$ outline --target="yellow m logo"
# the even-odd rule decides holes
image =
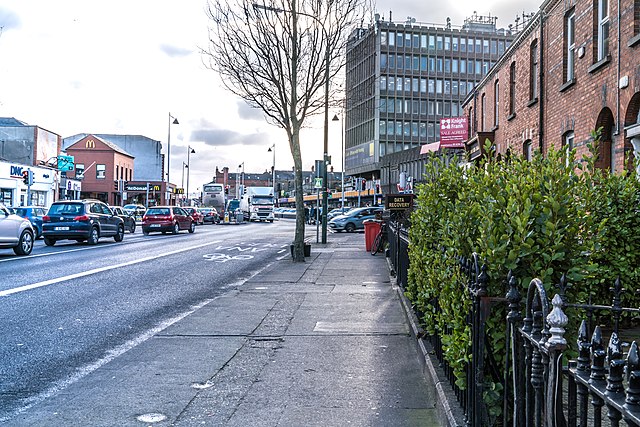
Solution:
[[[85,146],[87,148],[95,148],[95,141],[92,139],[90,139],[86,141]]]

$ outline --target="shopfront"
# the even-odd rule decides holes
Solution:
[[[0,162],[0,201],[7,206],[20,206],[33,205],[47,207],[51,205],[56,199],[57,189],[57,171],[47,168],[37,167],[7,162]],[[32,175],[32,182],[30,186],[24,183],[23,171],[31,171]]]

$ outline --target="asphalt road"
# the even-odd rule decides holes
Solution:
[[[0,250],[0,368],[0,422],[9,419],[11,415],[75,381],[224,292],[230,287],[243,281],[280,257],[289,255],[289,244],[293,239],[294,222],[290,219],[272,223],[256,223],[237,225],[200,225],[192,235],[184,231],[176,235],[153,234],[145,237],[139,227],[135,234],[125,234],[124,242],[116,243],[111,239],[101,239],[96,247],[74,242],[59,242],[53,247],[46,247],[40,239],[29,257],[16,257],[11,250]]]

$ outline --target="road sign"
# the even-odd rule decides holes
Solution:
[[[317,189],[321,189],[322,187],[322,179],[321,177],[319,178],[314,178],[314,188]]]
[[[73,171],[74,169],[74,156],[62,156],[62,155],[57,157],[57,166],[58,170],[63,171]]]

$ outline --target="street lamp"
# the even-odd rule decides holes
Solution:
[[[183,161],[182,164],[182,176],[181,187],[183,190],[184,192],[184,172],[185,168],[189,168],[188,164]],[[184,193],[182,197],[184,200]],[[183,202],[182,204],[184,204]]]
[[[188,153],[187,162],[187,177],[186,196],[187,200],[189,203],[190,206],[191,204],[189,200],[189,187],[190,167],[189,169],[190,163],[190,154],[194,154],[196,153],[194,149],[189,146],[188,145],[188,150],[187,155]]]
[[[169,118],[168,125],[167,158],[167,186],[170,182],[170,146],[171,124],[179,124],[178,119],[171,115],[170,111],[168,115]],[[170,120],[174,118],[173,122]]]
[[[341,110],[341,114],[342,118],[341,123],[341,155],[342,159],[341,188],[341,212],[344,213],[345,196],[344,181],[345,160],[344,141],[344,110]],[[340,121],[336,113],[331,121]]]
[[[238,199],[242,196],[240,193],[240,185],[242,185],[244,184],[243,179],[244,181],[244,162],[242,162],[242,163],[238,165],[238,169],[242,168],[242,174],[238,181],[238,173],[236,177],[238,182],[239,182],[237,186],[236,187],[237,199]]]
[[[273,192],[275,200],[277,200],[276,182],[275,161],[275,142],[270,148],[269,146],[268,152],[273,152],[273,159],[272,174]]]
[[[327,221],[328,199],[328,175],[327,171],[328,153],[328,126],[329,88],[330,64],[330,39],[322,21],[319,20],[316,16],[302,12],[295,11],[295,14],[305,16],[316,21],[322,30],[323,36],[326,41],[325,58],[325,73],[324,116],[324,123],[323,160],[324,164],[322,190],[322,243],[327,244]],[[293,11],[253,3],[253,8],[279,13],[283,12],[294,13]]]

